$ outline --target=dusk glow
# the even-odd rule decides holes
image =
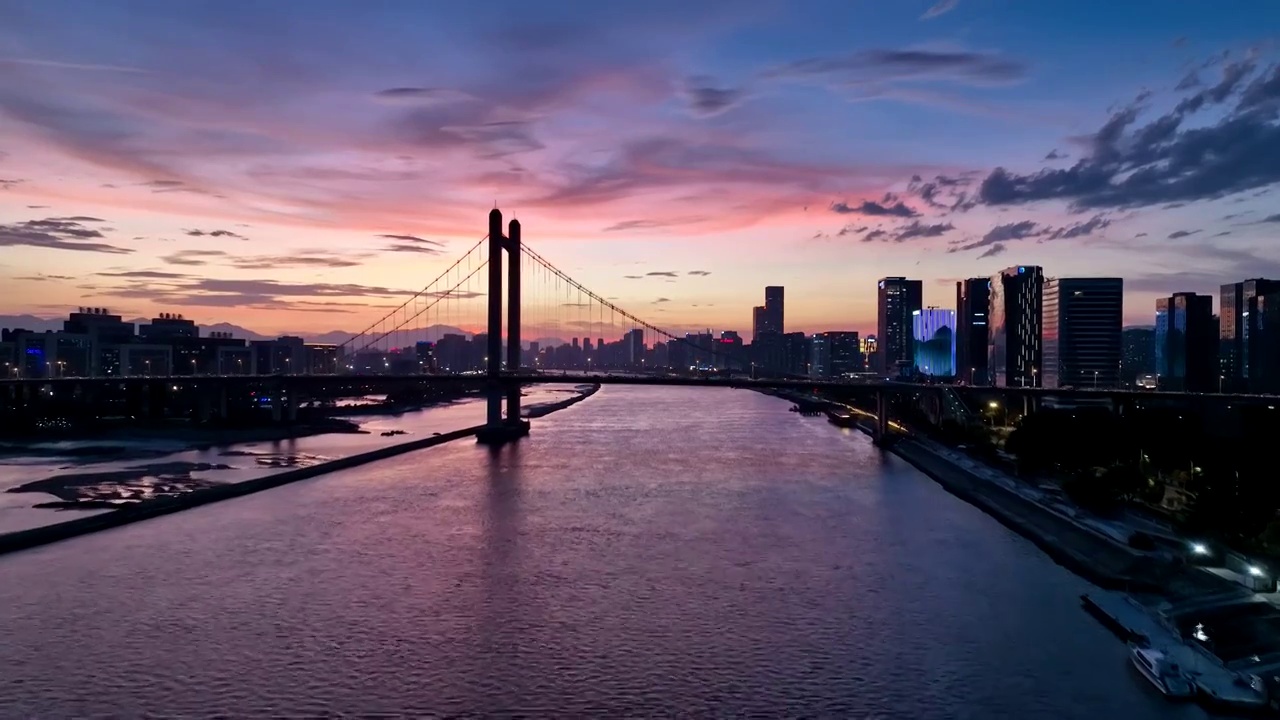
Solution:
[[[1124,276],[1127,324],[1152,324],[1155,299],[1181,290],[1212,294],[1221,283],[1280,274],[1280,207],[1272,190],[1280,178],[1280,71],[1274,39],[1280,6],[1270,2],[1098,2],[1090,0],[723,1],[622,3],[212,2],[9,1],[0,11],[0,314],[60,317],[76,306],[105,306],[129,319],[174,310],[205,324],[228,321],[263,333],[357,331],[430,281],[485,233],[485,214],[496,204],[524,224],[525,241],[584,284],[665,328],[749,330],[764,285],[787,286],[788,331],[875,330],[876,278],[901,275],[924,280],[924,304],[951,307],[955,281],[1023,263],[1045,267],[1046,276]]]

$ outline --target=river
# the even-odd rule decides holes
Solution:
[[[745,390],[606,387],[588,401],[536,421],[530,438],[497,451],[464,441],[0,558],[0,717],[339,715],[343,714],[711,717],[993,718],[1203,718],[1200,708],[1167,704],[1128,667],[1124,646],[1080,609],[1078,596],[1091,586],[1046,559],[1036,548],[894,457],[882,455],[861,435],[786,411],[788,403]]]

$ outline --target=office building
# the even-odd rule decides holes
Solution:
[[[953,377],[956,373],[956,338],[954,330],[956,313],[951,309],[928,308],[914,311],[912,315],[913,343],[913,366],[915,371],[923,375],[933,377]]]
[[[1217,392],[1222,374],[1217,366],[1217,342],[1212,313],[1212,296],[1191,293],[1177,293],[1170,297],[1156,299],[1156,322],[1153,339],[1154,369],[1158,386],[1166,390],[1194,392]]]
[[[956,343],[956,378],[971,384],[978,385],[987,384],[988,354],[988,320],[991,278],[969,278],[955,283],[957,292],[955,337]]]
[[[177,338],[198,338],[198,329],[194,321],[184,318],[181,314],[162,313],[147,324],[142,324],[138,326],[139,335],[146,340],[154,342],[168,341]]]
[[[878,282],[878,318],[877,337],[879,349],[881,371],[888,374],[896,374],[901,368],[910,367],[913,362],[912,316],[914,312],[922,309],[922,282],[901,277],[886,277]]]
[[[1043,272],[1039,266],[1016,266],[1005,269],[991,278],[988,317],[988,376],[991,384],[1002,387],[1038,387],[1040,369],[1042,362],[1041,339]]]
[[[1156,353],[1155,330],[1151,328],[1129,328],[1123,330],[1121,336],[1122,348],[1121,371],[1121,384],[1126,387],[1135,385],[1140,377],[1150,374],[1153,378],[1156,371]],[[1216,331],[1212,345],[1216,346]]]
[[[1041,331],[1042,337],[1042,364],[1038,379],[1044,388],[1112,388],[1120,386],[1120,371],[1122,352],[1123,280],[1119,278],[1051,278],[1043,282]]]
[[[765,303],[761,331],[785,334],[784,309],[784,288],[780,286],[766,286],[765,291]]]
[[[1259,348],[1251,348],[1250,337],[1257,331],[1257,298],[1280,291],[1280,281],[1260,278],[1256,278],[1240,282],[1222,285],[1220,291],[1219,314],[1220,318],[1219,339],[1220,374],[1224,379],[1224,389],[1236,391],[1247,391],[1250,387],[1251,368],[1266,361]]]
[[[830,368],[830,348],[827,336],[821,332],[811,336],[809,340],[810,357],[808,370],[810,379],[825,379],[831,377]]]
[[[830,360],[829,365],[830,377],[838,378],[847,376],[864,371],[864,363],[858,331],[829,331],[825,333],[828,343]]]
[[[1255,322],[1256,333],[1250,341],[1255,360],[1251,365],[1250,389],[1254,392],[1273,394],[1280,394],[1280,292],[1272,292],[1258,297],[1255,302],[1257,318]]]
[[[755,306],[752,310],[752,343],[756,342],[760,339],[762,331],[764,330],[765,316],[765,306]]]

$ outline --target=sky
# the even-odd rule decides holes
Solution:
[[[1271,0],[753,0],[427,3],[410,0],[240,2],[236,0],[0,0],[0,315],[60,316],[76,306],[102,306],[130,318],[177,311],[202,323],[230,322],[265,333],[359,330],[427,284],[482,237],[493,205],[521,221],[525,243],[591,289],[665,329],[749,329],[766,284],[787,287],[786,330],[874,330],[876,279],[900,275],[924,280],[925,305],[954,307],[954,281],[1022,264],[1042,265],[1047,276],[1124,276],[1127,324],[1151,324],[1156,297],[1181,290],[1216,294],[1219,284],[1280,273],[1280,6]]]

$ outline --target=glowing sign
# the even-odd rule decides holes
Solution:
[[[1024,274],[1025,272],[1025,267],[1021,266],[1018,269],[1018,274]]]
[[[879,281],[878,286],[880,289],[884,289],[885,285],[884,281],[882,280],[883,281]]]

